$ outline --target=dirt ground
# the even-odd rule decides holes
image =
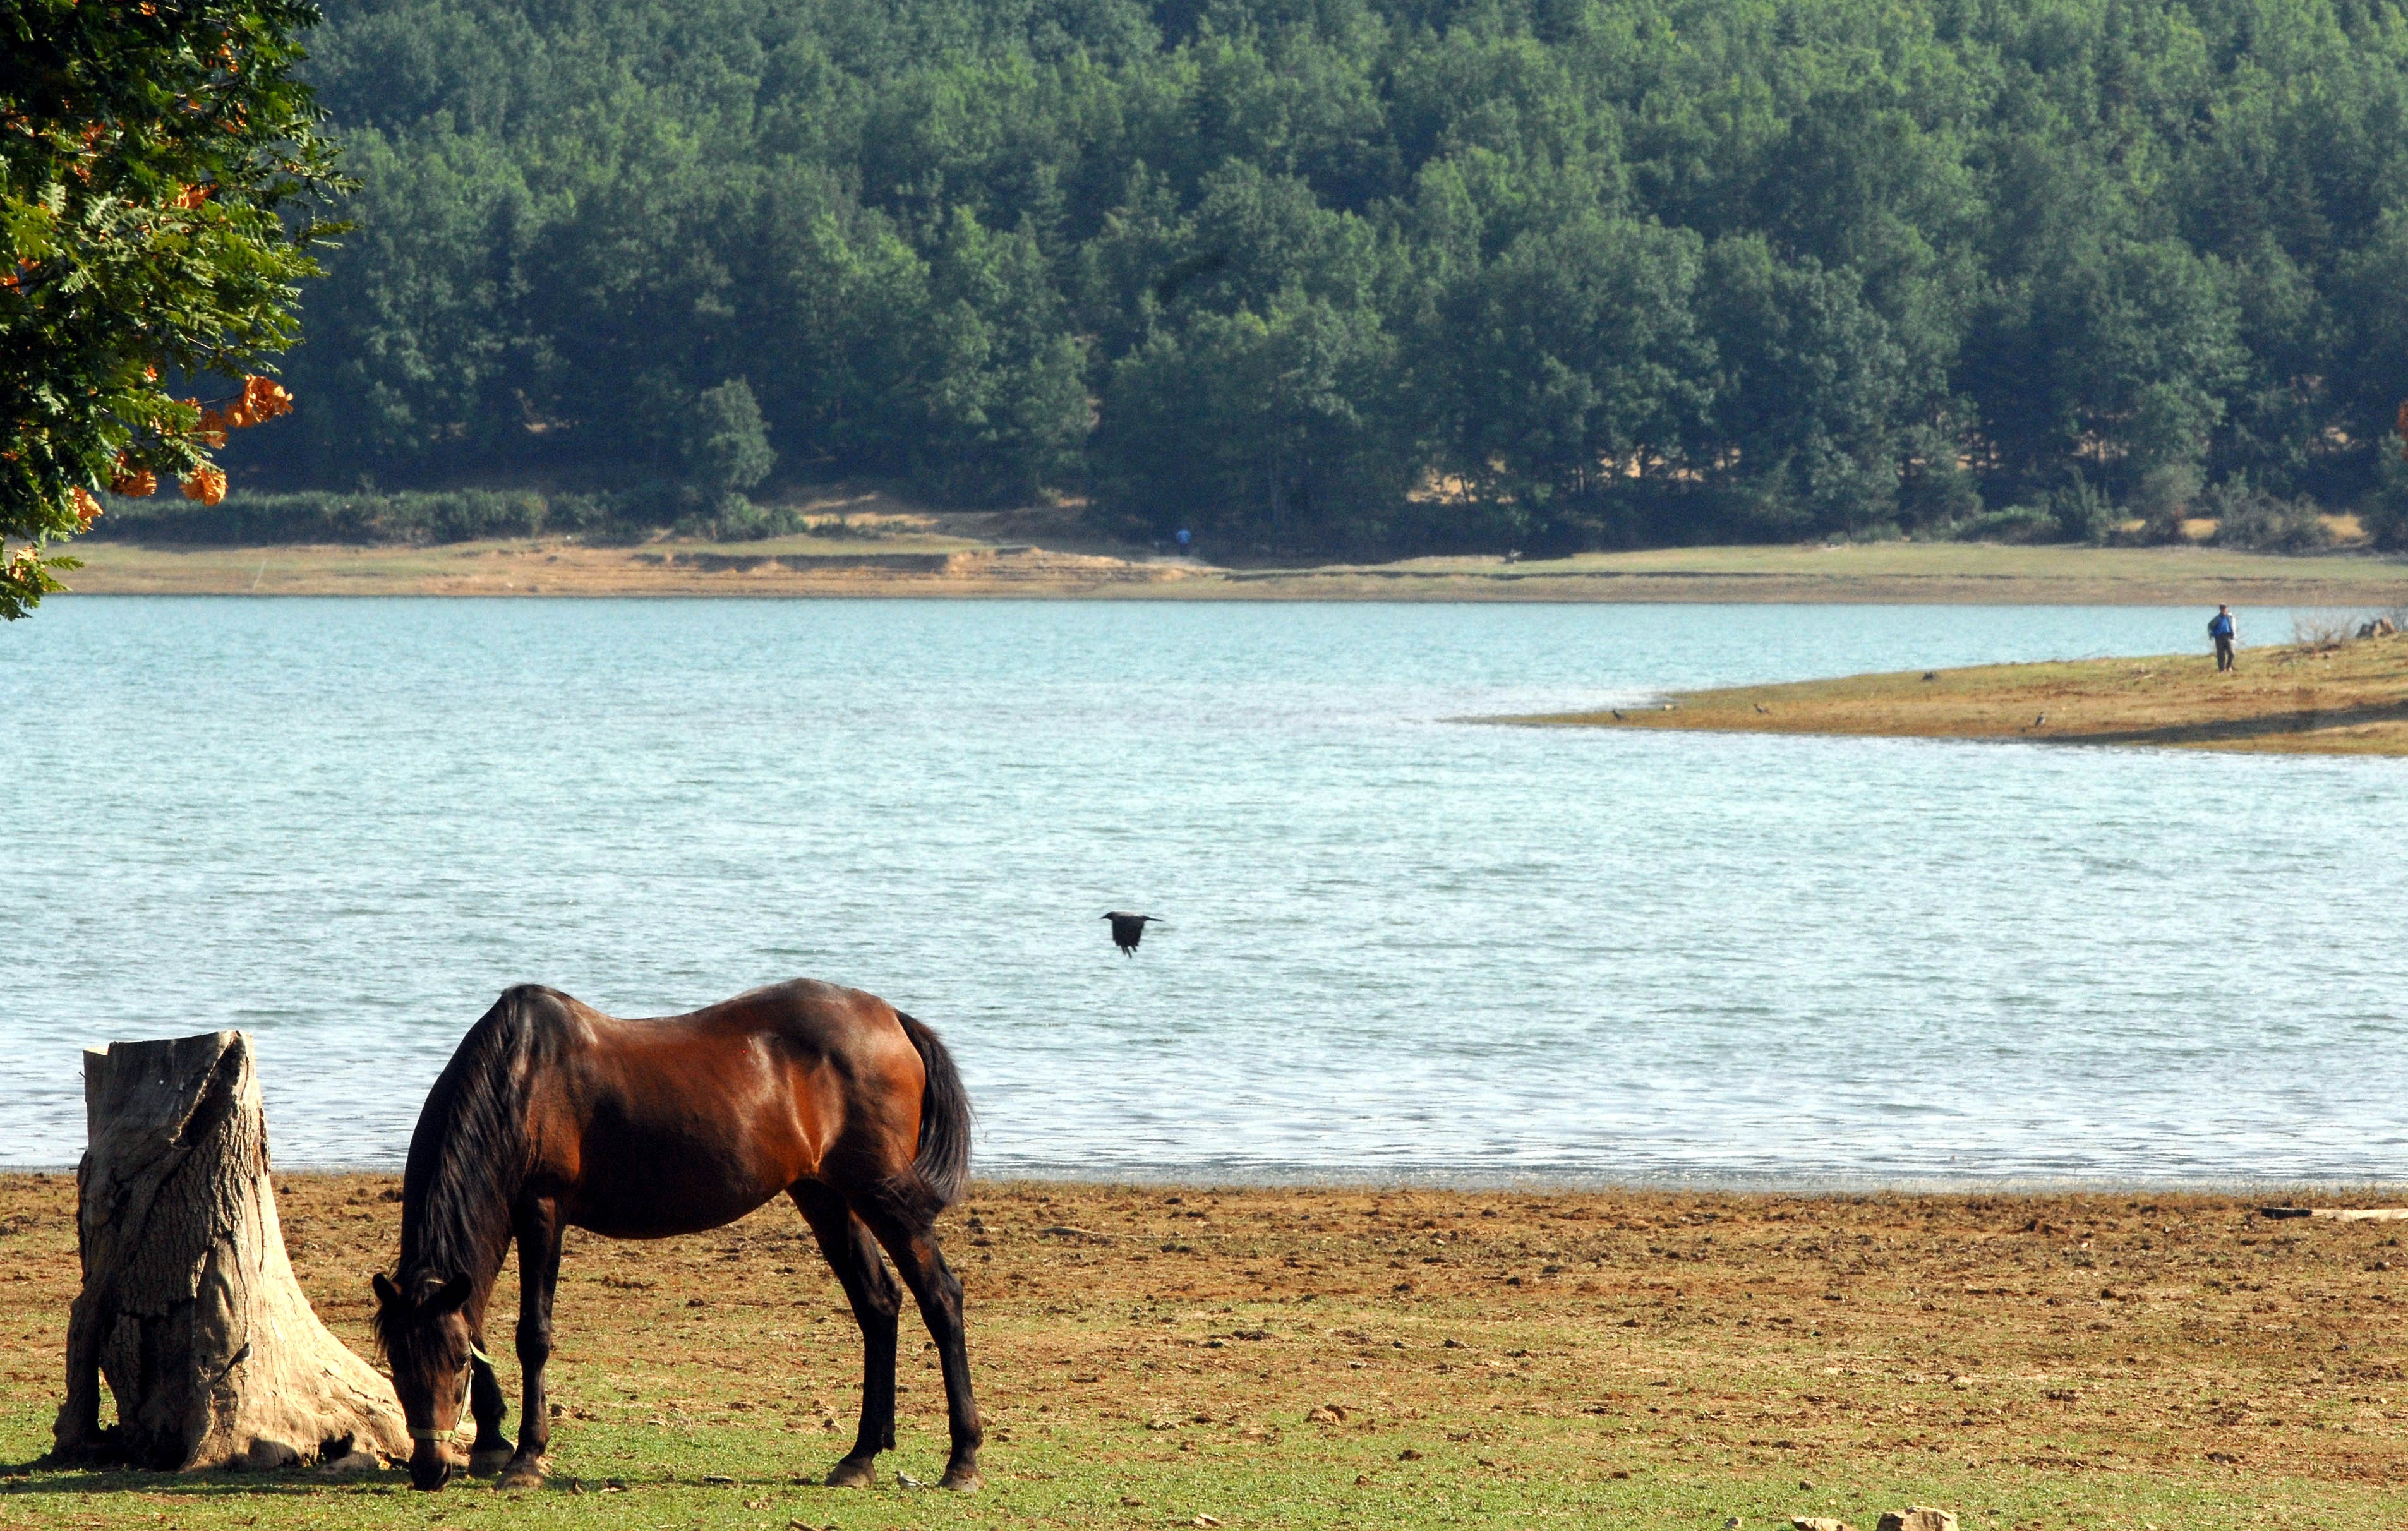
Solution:
[[[1499,721],[1656,729],[2014,739],[2101,745],[2150,745],[2259,752],[2408,755],[2408,634],[2366,639],[2244,650],[2235,671],[2218,675],[2208,653],[1904,672],[1678,694],[1668,710],[1649,708]]]
[[[571,1236],[560,1290],[555,1470],[595,1484],[681,1483],[697,1495],[694,1524],[818,1527],[828,1503],[845,1507],[843,1525],[968,1524],[994,1511],[1055,1524],[1489,1524],[1518,1517],[1619,1524],[1722,1524],[1719,1515],[1832,1514],[1865,1529],[1888,1499],[1949,1503],[1971,1526],[2387,1524],[2408,1505],[2408,1397],[2400,1322],[2408,1223],[2267,1219],[2248,1201],[2200,1195],[1857,1196],[1183,1188],[982,1182],[946,1220],[947,1246],[967,1287],[994,1494],[935,1517],[933,1500],[801,1488],[849,1441],[859,1354],[832,1278],[782,1203],[717,1234],[645,1245]],[[70,1177],[0,1176],[0,1525],[52,1524],[28,1512],[77,1504],[89,1525],[150,1523],[93,1481],[34,1468],[58,1394],[64,1315],[77,1285]],[[279,1176],[287,1244],[319,1313],[365,1353],[369,1273],[394,1260],[399,1210],[392,1176]],[[894,1460],[931,1479],[942,1457],[942,1388],[921,1335],[906,1345],[903,1449]],[[182,1524],[262,1524],[253,1495],[182,1504]],[[508,1276],[486,1343],[510,1364]],[[408,1495],[375,1507],[424,1525]]]

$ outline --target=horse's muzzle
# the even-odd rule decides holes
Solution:
[[[412,1487],[417,1490],[430,1492],[442,1488],[452,1475],[452,1466],[438,1443],[420,1441],[409,1461],[408,1469]]]

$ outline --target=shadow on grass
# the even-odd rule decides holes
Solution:
[[[2147,728],[2035,737],[2035,741],[2085,745],[2151,745],[2167,746],[2229,742],[2408,721],[2408,701],[2334,708],[2309,708],[2242,718]]]
[[[395,1495],[413,1495],[406,1467],[396,1467],[374,1472],[330,1474],[309,1467],[266,1472],[219,1469],[186,1472],[138,1469],[117,1465],[97,1467],[55,1463],[46,1456],[17,1463],[0,1463],[0,1501],[11,1495],[133,1494],[209,1499],[260,1495],[302,1498],[347,1491]],[[572,1475],[561,1475],[546,1480],[543,1490],[578,1494],[666,1485],[675,1480],[619,1475],[605,1481],[583,1481]],[[495,1490],[494,1480],[456,1478],[439,1494],[453,1495]]]
[[[361,1488],[394,1493],[408,1492],[407,1473],[400,1469],[342,1477],[314,1477],[306,1470],[289,1473],[145,1471],[117,1467],[95,1468],[58,1466],[40,1458],[32,1463],[0,1464],[0,1501],[13,1495],[74,1494],[79,1495],[128,1494],[162,1495],[205,1499],[264,1495],[298,1497],[314,1496],[332,1490]]]

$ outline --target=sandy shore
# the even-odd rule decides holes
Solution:
[[[1429,558],[1377,565],[1233,568],[1135,554],[955,535],[943,517],[923,517],[929,524],[873,539],[801,536],[754,543],[593,547],[562,539],[404,547],[182,548],[84,540],[71,550],[87,564],[68,582],[83,594],[670,596],[935,596],[1154,599],[2099,604],[2232,603],[2244,606],[2381,607],[2408,602],[2408,561],[2348,556],[2286,557],[2204,549],[2100,549],[1917,543],[1682,549],[1508,563],[1497,558]]]
[[[849,1438],[860,1362],[853,1324],[792,1209],[777,1203],[722,1232],[650,1244],[571,1236],[559,1294],[554,1486],[521,1508],[473,1486],[430,1500],[379,1485],[210,1475],[208,1483],[32,1468],[55,1409],[65,1312],[77,1284],[71,1177],[0,1176],[0,1238],[9,1257],[1,1431],[0,1525],[234,1526],[703,1525],[717,1527],[1190,1526],[1527,1524],[1754,1526],[1826,1514],[1868,1531],[1881,1510],[1918,1502],[1953,1507],[1969,1529],[2391,1524],[2408,1505],[2408,1384],[2402,1381],[2400,1223],[2268,1220],[2247,1199],[2176,1194],[1943,1196],[1214,1189],[982,1182],[945,1221],[946,1245],[967,1285],[974,1364],[989,1426],[988,1493],[975,1499],[811,1487]],[[278,1176],[294,1264],[321,1315],[365,1353],[370,1272],[394,1258],[398,1214],[392,1176]],[[942,1395],[924,1337],[907,1329],[900,1449],[886,1465],[931,1481],[942,1460]],[[487,1337],[509,1385],[514,1287],[506,1274]]]
[[[2243,651],[2236,671],[2220,675],[2205,653],[1907,672],[1674,694],[1666,706],[1499,720],[1518,723],[1668,730],[2010,739],[2076,744],[2160,746],[2258,752],[2408,755],[2408,634],[2342,643]]]

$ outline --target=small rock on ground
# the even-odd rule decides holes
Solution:
[[[1958,1531],[1956,1518],[1952,1511],[1926,1507],[1913,1507],[1903,1510],[1885,1511],[1880,1518],[1875,1531]]]
[[[1846,1523],[1834,1517],[1792,1517],[1791,1524],[1794,1531],[1854,1531]]]
[[[262,1437],[252,1438],[241,1460],[244,1468],[253,1471],[276,1471],[294,1466],[301,1460],[300,1452],[290,1444]]]

